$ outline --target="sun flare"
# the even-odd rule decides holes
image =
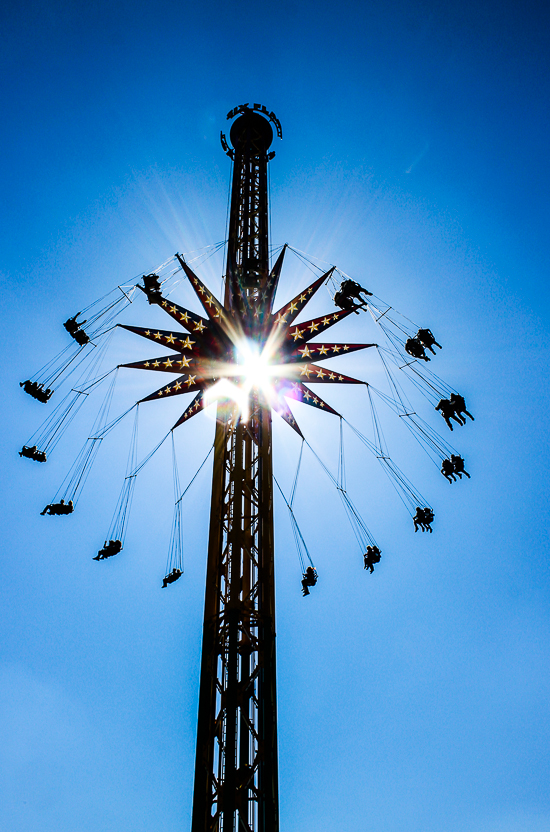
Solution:
[[[253,342],[249,341],[245,341],[237,346],[238,371],[242,378],[242,385],[244,389],[249,391],[254,388],[266,393],[271,392],[271,381],[273,374],[273,368],[270,362],[270,358],[265,348],[260,352],[257,345]]]

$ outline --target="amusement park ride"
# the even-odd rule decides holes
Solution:
[[[429,328],[419,328],[333,266],[277,310],[275,298],[284,259],[291,246],[284,245],[270,266],[267,165],[275,154],[269,151],[275,132],[282,138],[280,122],[264,106],[244,104],[231,111],[230,145],[222,133],[222,146],[233,163],[228,241],[224,298],[216,299],[180,253],[132,286],[118,287],[100,309],[100,301],[64,323],[72,344],[32,380],[20,383],[26,393],[46,404],[59,381],[78,371],[80,375],[63,401],[19,453],[24,457],[44,463],[89,393],[104,383],[108,388],[93,430],[52,503],[41,513],[72,514],[102,439],[126,414],[107,422],[117,370],[96,376],[109,335],[118,326],[171,351],[167,354],[118,366],[168,374],[166,383],[136,404],[135,437],[139,403],[195,393],[168,435],[215,401],[225,403],[218,408],[213,449],[213,472],[197,735],[192,832],[275,832],[279,829],[275,637],[272,430],[273,409],[307,443],[288,403],[298,402],[326,412],[346,422],[310,385],[325,384],[366,385],[373,412],[373,439],[350,427],[382,464],[412,516],[415,530],[432,531],[434,511],[390,458],[378,427],[373,398],[384,401],[400,417],[450,482],[467,475],[462,457],[413,409],[398,378],[400,373],[438,409],[451,430],[471,417],[463,399],[425,366],[439,346]],[[388,380],[387,393],[325,365],[324,360],[367,348],[378,353]],[[107,541],[94,560],[104,560],[121,553],[136,475],[160,445],[138,465],[133,441],[127,473]],[[320,335],[346,317],[364,312],[371,315],[387,344],[325,342]],[[159,306],[173,322],[168,330],[116,323],[116,316],[139,294],[141,289],[149,304]],[[371,574],[382,553],[347,493],[341,478],[332,476],[321,461],[339,493]],[[163,588],[181,578],[181,496],[176,502],[173,536]],[[293,514],[292,504],[285,496],[302,562],[302,590],[308,595],[318,576]],[[200,315],[167,299],[173,275],[188,280],[204,312]],[[332,289],[334,306],[320,317],[298,321],[308,303],[323,285]]]

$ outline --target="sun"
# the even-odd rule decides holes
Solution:
[[[242,376],[242,387],[246,390],[251,390],[254,388],[263,392],[268,396],[274,390],[271,383],[274,373],[274,369],[270,360],[270,356],[266,347],[261,350],[259,346],[253,341],[245,339],[236,345],[237,361],[237,370]]]

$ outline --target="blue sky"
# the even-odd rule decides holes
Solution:
[[[431,327],[443,345],[433,369],[464,394],[477,420],[450,436],[464,454],[473,479],[450,487],[389,411],[379,411],[396,460],[435,507],[434,535],[414,534],[410,519],[381,471],[349,438],[348,489],[384,552],[374,576],[367,575],[335,491],[306,453],[297,498],[297,515],[321,578],[310,598],[301,599],[299,565],[283,504],[276,503],[278,655],[281,828],[291,832],[546,832],[550,827],[549,779],[548,402],[548,8],[537,3],[379,4],[220,3],[6,3],[2,12],[2,274],[1,331],[4,365],[2,649],[0,653],[1,821],[10,832],[176,832],[190,824],[209,494],[208,470],[202,473],[185,506],[185,576],[167,592],[160,592],[172,514],[171,458],[166,444],[140,475],[124,553],[103,565],[90,559],[105,537],[124,471],[131,424],[123,422],[99,457],[75,514],[69,518],[40,517],[85,437],[97,404],[86,410],[44,467],[19,458],[17,452],[45,416],[46,408],[25,396],[17,385],[68,343],[61,321],[120,283],[126,283],[171,257],[224,239],[230,166],[218,143],[228,110],[244,101],[264,103],[280,117],[284,131],[271,166],[272,243],[289,244],[342,269],[413,320]],[[189,481],[212,441],[213,422],[206,415],[178,429],[176,440],[182,483]],[[295,412],[314,448],[335,468],[338,448],[337,421],[325,414]],[[181,407],[143,409],[141,456],[171,427]],[[288,428],[275,423],[275,474],[288,485],[300,446]],[[369,424],[366,394],[332,392],[325,397],[359,427]],[[281,287],[282,302],[311,281],[312,275],[290,258]],[[365,316],[334,329],[335,340],[368,341],[376,332]],[[121,382],[120,406],[156,388],[128,370]],[[337,365],[369,381],[380,369],[368,353]],[[130,336],[113,342],[112,363],[145,355]],[[219,290],[223,261],[212,257],[199,273],[213,290]],[[138,304],[128,322],[144,323],[160,313]],[[420,398],[423,417],[446,431]]]

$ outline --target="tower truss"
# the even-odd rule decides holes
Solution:
[[[250,417],[245,423],[234,408],[217,418],[202,653],[192,832],[249,830],[278,831],[278,804],[274,560],[273,535],[272,440],[270,408],[263,406],[261,391],[250,391]],[[237,119],[231,129],[234,158],[230,215],[225,306],[234,312],[234,323],[259,350],[263,349],[262,305],[269,273],[268,234],[267,152],[273,136],[268,120],[249,110]]]

